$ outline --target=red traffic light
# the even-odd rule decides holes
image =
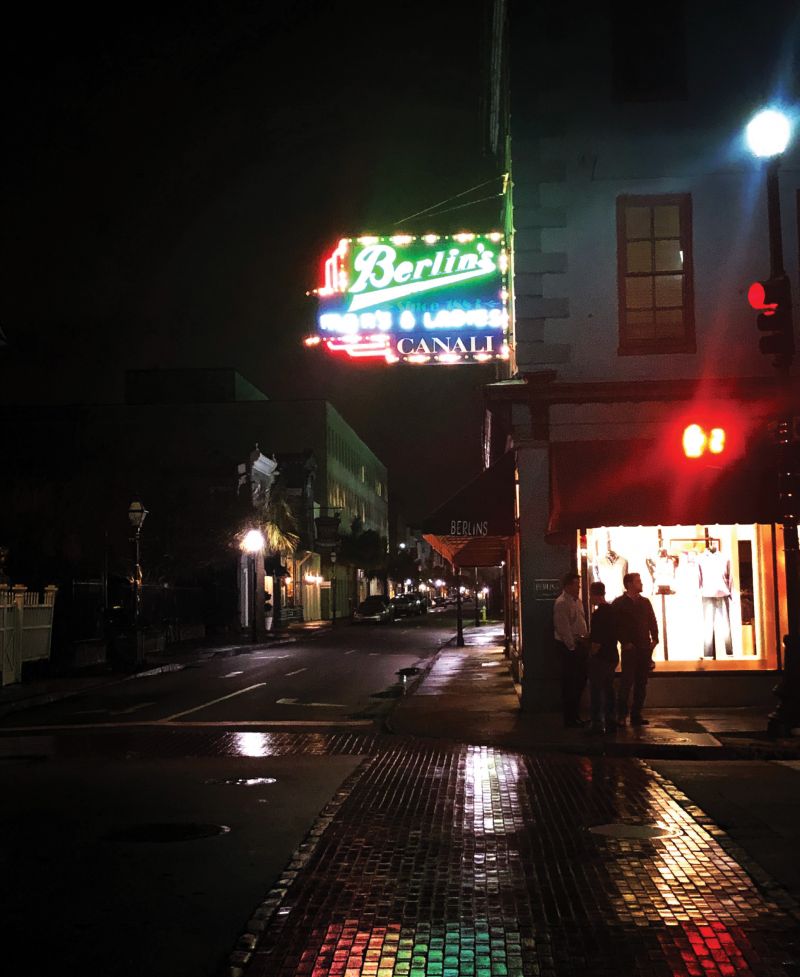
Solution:
[[[748,288],[748,301],[751,307],[759,312],[757,319],[757,330],[768,334],[761,337],[759,341],[759,348],[762,353],[776,356],[775,366],[788,366],[793,358],[794,344],[790,281],[784,274],[764,281],[753,282]]]
[[[773,294],[769,296],[775,300],[768,302],[767,299],[769,282],[756,281],[749,286],[748,293],[748,301],[752,308],[768,316],[774,315],[776,310],[779,306],[779,298]]]
[[[727,437],[725,428],[716,426],[707,430],[698,424],[694,423],[687,426],[683,431],[682,440],[683,453],[688,458],[700,458],[706,453],[717,455],[723,454],[726,447]]]

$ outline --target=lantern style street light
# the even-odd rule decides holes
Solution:
[[[141,580],[140,537],[142,527],[148,513],[141,502],[137,499],[131,502],[128,511],[128,517],[134,532],[134,545],[133,608],[134,629],[138,630],[140,622],[141,604]]]
[[[792,416],[795,398],[790,372],[794,347],[790,287],[784,266],[780,203],[779,174],[780,158],[792,139],[792,125],[786,114],[774,109],[765,109],[758,113],[746,127],[745,135],[749,149],[755,157],[767,160],[767,194],[770,272],[770,283],[780,282],[785,299],[781,313],[788,317],[789,335],[775,361],[784,389],[786,399],[784,419],[778,423],[777,434],[779,471],[778,490],[783,533],[786,603],[787,634],[783,638],[783,674],[775,692],[780,701],[777,707],[769,716],[768,731],[771,735],[788,735],[800,719],[800,549],[798,545],[798,523],[797,500],[794,489],[797,477],[795,457],[796,447],[792,442]]]
[[[251,529],[244,536],[241,543],[242,550],[249,554],[251,567],[251,592],[252,596],[250,621],[251,625],[251,640],[254,644],[257,640],[257,617],[256,613],[257,601],[256,560],[258,553],[263,552],[265,544],[265,537],[259,529]]]

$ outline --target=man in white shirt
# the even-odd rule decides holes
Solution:
[[[565,574],[562,583],[562,592],[555,602],[553,618],[555,643],[561,664],[562,709],[565,727],[580,727],[586,725],[579,717],[580,702],[587,678],[587,640],[588,630],[583,607],[580,598],[581,576],[575,571]]]

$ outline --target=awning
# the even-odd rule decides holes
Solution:
[[[440,554],[456,566],[497,566],[507,559],[507,550],[515,531],[514,510],[515,476],[515,453],[510,451],[464,487],[423,522],[423,537]]]
[[[550,512],[548,532],[551,536],[572,533],[577,529],[621,525],[683,525],[772,523],[776,519],[777,473],[774,451],[764,444],[748,449],[742,457],[716,466],[668,457],[660,443],[645,440],[613,441],[553,442],[550,447]]]

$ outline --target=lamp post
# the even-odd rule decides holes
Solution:
[[[332,570],[331,586],[332,596],[332,626],[335,626],[336,622],[337,603],[336,582],[337,584],[336,571],[337,554],[335,550],[330,551],[330,559]]]
[[[259,529],[251,529],[245,535],[241,544],[242,549],[250,555],[251,577],[251,590],[252,596],[250,621],[251,627],[251,640],[254,644],[257,640],[257,597],[256,558],[258,553],[263,551],[266,540]]]
[[[783,675],[774,692],[780,701],[768,719],[768,734],[773,735],[788,734],[800,719],[800,551],[798,547],[798,517],[794,484],[797,477],[795,456],[796,450],[791,437],[794,393],[790,375],[792,349],[775,360],[786,398],[785,410],[787,415],[778,425],[778,491],[783,533],[784,561],[786,585],[786,607],[787,633],[783,638]],[[770,272],[770,279],[785,279],[780,203],[779,174],[780,157],[788,146],[791,136],[791,124],[783,113],[769,109],[757,113],[747,126],[745,137],[753,156],[767,160],[767,196]]]
[[[134,532],[134,565],[133,588],[133,623],[137,641],[136,650],[137,662],[140,658],[140,644],[138,634],[140,625],[141,609],[141,571],[140,548],[140,535],[143,524],[148,514],[140,500],[136,499],[129,504],[128,517]]]
[[[461,571],[460,567],[456,567],[456,594],[457,626],[456,647],[464,647],[465,643],[463,629],[463,615],[462,596],[463,588],[461,584]]]

